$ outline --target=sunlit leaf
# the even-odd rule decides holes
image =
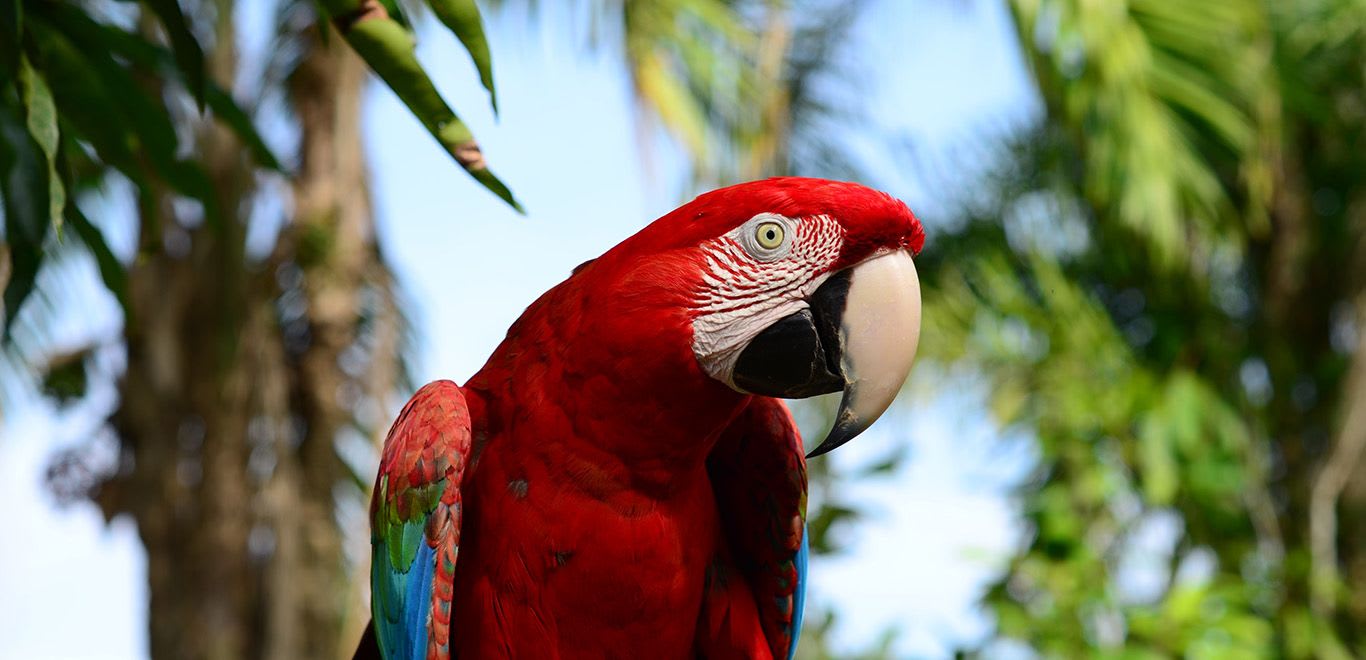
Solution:
[[[654,108],[665,125],[669,127],[687,150],[699,160],[705,160],[709,157],[706,118],[685,86],[674,76],[658,53],[651,53],[641,58],[635,69],[636,83],[641,97]]]
[[[1074,0],[1016,0],[1010,4],[1042,94],[1058,122],[1068,128],[1087,160],[1086,193],[1100,208],[1147,243],[1151,257],[1164,266],[1190,267],[1192,241],[1198,253],[1223,245],[1240,245],[1231,218],[1241,215],[1240,225],[1264,232],[1266,159],[1264,134],[1269,131],[1264,101],[1268,89],[1270,59],[1258,36],[1265,27],[1265,7],[1255,0],[1219,0],[1188,6],[1166,0],[1144,0],[1102,11],[1087,11],[1087,3]],[[1225,149],[1247,162],[1242,183],[1253,196],[1231,188],[1203,154],[1207,148]]]
[[[1169,435],[1161,419],[1155,418],[1161,414],[1161,409],[1155,409],[1150,412],[1150,418],[1144,420],[1138,434],[1138,449],[1139,465],[1142,471],[1142,481],[1146,496],[1154,505],[1163,506],[1171,503],[1178,489],[1180,477]]]
[[[43,155],[43,168],[48,176],[49,221],[60,234],[63,211],[66,201],[65,186],[57,168],[59,140],[58,117],[51,91],[41,74],[32,67],[26,57],[21,56],[18,80],[21,100],[25,109],[27,129]]]
[[[479,8],[474,0],[427,0],[427,4],[440,21],[452,32],[456,35],[471,57],[479,73],[482,85],[488,91],[493,109],[496,115],[498,107],[492,71],[492,60]]]

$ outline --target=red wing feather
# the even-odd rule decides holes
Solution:
[[[753,590],[763,630],[774,658],[789,658],[800,616],[801,588],[798,563],[803,541],[807,483],[806,466],[801,438],[786,406],[777,399],[756,396],[726,430],[707,461],[731,556]]]

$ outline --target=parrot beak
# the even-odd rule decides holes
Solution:
[[[833,429],[807,457],[822,455],[850,441],[871,425],[891,404],[908,375],[918,346],[921,305],[918,277],[911,256],[906,250],[883,254],[832,275],[810,298],[808,309],[787,316],[764,330],[740,353],[732,377],[737,386],[751,393],[787,398],[801,398],[843,390],[843,396]]]
[[[843,397],[832,429],[824,440],[808,454],[808,459],[826,453],[850,441],[867,428],[887,410],[906,380],[917,350],[920,326],[921,302],[918,275],[909,252],[899,251],[876,257],[853,268],[840,329],[842,354],[841,365],[845,380]]]

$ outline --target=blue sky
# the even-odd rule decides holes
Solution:
[[[515,190],[529,214],[518,217],[461,173],[388,91],[376,85],[367,93],[365,139],[370,156],[381,239],[414,309],[421,342],[415,361],[418,379],[464,379],[473,374],[527,304],[584,260],[595,256],[682,201],[685,161],[654,127],[638,123],[623,65],[608,46],[595,51],[557,30],[544,30],[520,17],[496,17],[490,27],[502,116],[495,122],[467,58],[447,33],[425,32],[418,52],[442,89],[474,128],[495,171]],[[1001,439],[983,413],[982,393],[970,377],[921,369],[899,405],[864,437],[832,456],[842,468],[870,464],[903,445],[911,458],[892,476],[842,484],[845,496],[866,506],[870,516],[848,532],[846,554],[813,562],[811,602],[841,612],[835,641],[845,650],[865,646],[887,628],[899,629],[898,652],[909,657],[941,657],[956,643],[980,639],[990,624],[972,605],[1019,533],[1005,490],[1029,464],[1027,442]],[[936,194],[964,194],[971,186],[972,159],[957,155],[1028,120],[1038,110],[999,1],[883,0],[871,3],[846,45],[864,97],[841,100],[867,114],[867,125],[851,132],[850,147],[890,191],[906,200],[929,226],[932,251]],[[55,417],[48,406],[35,401],[8,414],[0,430],[0,527],[12,541],[0,545],[0,657],[133,658],[145,656],[145,563],[132,523],[123,519],[106,526],[91,505],[57,510],[42,488],[42,474],[55,438],[78,436],[82,421]],[[872,133],[913,140],[918,150],[955,167],[933,185],[880,142],[857,137]],[[99,306],[68,321],[80,333],[109,331],[113,307]],[[85,622],[81,638],[102,640],[97,648],[56,647],[55,640],[70,639],[71,621]],[[110,392],[97,392],[89,410],[108,405]],[[942,190],[945,180],[962,189]]]

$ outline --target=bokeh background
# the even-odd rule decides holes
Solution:
[[[489,54],[458,40],[430,7],[451,2],[90,2],[0,2],[0,189],[6,221],[0,268],[7,312],[0,394],[0,658],[347,658],[366,616],[366,501],[382,432],[407,395],[425,380],[470,377],[528,302],[589,259],[701,190],[767,175],[796,174],[862,181],[905,199],[927,227],[923,356],[896,407],[857,443],[813,463],[811,603],[799,657],[1349,658],[1366,656],[1366,152],[1366,3],[1358,0],[864,0],[504,0],[480,3]],[[358,40],[346,7],[376,8],[417,35],[417,61],[482,145],[482,155],[526,211],[518,215],[477,162],[430,135],[431,99],[369,74],[397,55]],[[822,432],[830,401],[793,404],[808,437]],[[492,62],[497,115],[475,62]]]

